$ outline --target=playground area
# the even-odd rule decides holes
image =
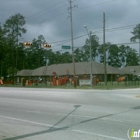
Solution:
[[[37,79],[31,78],[27,80],[27,78],[25,81],[24,77],[22,80],[21,78],[21,83],[25,83],[25,86],[29,86],[40,85],[49,85],[56,86],[65,85],[69,83],[69,84],[73,85],[74,83],[73,79],[68,77],[69,76],[53,76],[53,77],[49,79],[45,79],[40,77]]]
[[[39,86],[37,85],[44,86],[57,86],[70,85],[74,85],[74,78],[71,76],[67,75],[63,76],[60,76],[56,74],[50,77],[21,77],[21,78],[17,80],[16,76],[14,79],[8,79],[4,81],[5,80],[0,79],[0,85],[14,85],[29,86]],[[76,87],[77,86],[81,85],[83,86],[90,85],[90,78],[80,78],[76,77],[75,80]],[[98,84],[100,82],[99,79],[94,77],[93,80],[93,85]],[[80,84],[81,82],[82,80],[82,84]]]
[[[17,80],[17,78],[4,80],[1,77],[0,81],[0,85],[3,86],[8,86],[29,87],[50,87],[63,88],[67,87],[71,88],[74,87],[74,81],[73,77],[68,74],[67,74],[63,76],[57,75],[55,72],[54,75],[45,77],[41,76],[40,78],[39,76],[33,77],[21,77],[20,80]],[[109,89],[116,88],[122,88],[135,87],[139,87],[140,85],[140,81],[138,77],[133,77],[130,75],[119,75],[121,76],[116,76],[116,80],[111,80],[111,79],[107,81],[107,86]],[[77,76],[75,79],[76,86],[80,88],[90,88],[90,77],[88,76]],[[100,79],[100,77],[95,75],[93,77],[93,88],[97,88],[100,89],[104,88],[104,86],[105,84],[103,79]]]

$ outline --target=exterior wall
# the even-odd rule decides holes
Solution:
[[[93,85],[99,84],[95,82],[94,77],[98,78],[99,80],[99,82],[104,82],[104,74],[95,74],[97,75],[93,75]],[[107,81],[116,81],[118,76],[117,74],[108,74],[107,77]],[[78,81],[81,79],[89,79],[90,81],[90,75],[79,75],[78,77]],[[79,86],[79,83],[78,84]]]
[[[25,78],[25,80],[29,80],[29,78],[35,79],[33,80],[37,82],[39,81],[39,77],[41,77],[43,80],[44,81],[47,83],[45,84],[52,85],[52,77],[54,76],[18,76],[19,78],[19,82],[21,82],[21,78]],[[97,75],[93,75],[93,85],[99,84],[100,82],[104,82],[104,74],[95,74]],[[76,75],[75,81],[77,86],[79,85],[79,80],[81,79],[85,80],[84,79],[90,80],[90,75],[85,75],[87,74],[83,75]],[[107,81],[116,81],[119,75],[115,74],[108,74],[107,77]],[[97,80],[95,83],[95,76],[99,79],[99,83],[97,83]],[[70,77],[73,81],[73,76],[71,75],[70,76]]]

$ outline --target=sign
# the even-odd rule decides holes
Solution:
[[[63,44],[62,49],[70,49],[72,47],[70,46],[64,46]]]
[[[85,85],[90,85],[90,78],[89,80],[87,79],[81,79],[80,78],[79,83],[80,86]]]

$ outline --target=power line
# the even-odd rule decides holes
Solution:
[[[111,28],[113,29],[106,29],[106,31],[111,32],[117,30],[123,30],[125,29],[121,29],[117,28],[119,29],[115,28]],[[50,11],[49,10],[47,14],[53,11],[54,11],[62,6],[62,5]],[[103,3],[95,4],[98,5],[110,2],[114,1],[115,0],[111,0]],[[48,19],[47,20],[60,16],[64,14],[65,13],[61,13],[61,14]],[[57,6],[64,2],[63,0],[62,2],[58,3],[57,4],[52,6],[53,7]],[[91,5],[91,6],[95,6],[96,5]],[[37,18],[36,16],[34,19]],[[103,30],[99,31],[102,32],[102,31]],[[82,7],[85,8],[86,8],[86,7]],[[89,7],[88,5],[87,8],[88,7]],[[82,9],[81,7],[80,9]],[[29,20],[31,20],[30,18]],[[39,22],[41,22],[40,20]],[[99,33],[98,31],[97,33]],[[39,13],[40,13],[40,12],[39,11]],[[46,21],[46,20],[45,19],[45,21]],[[126,27],[125,26],[125,28],[126,28]]]
[[[87,8],[99,5],[105,4],[116,0],[110,0],[105,2],[100,3],[87,6],[75,9],[74,11],[79,11],[85,14],[86,13],[80,10],[86,9],[85,10],[88,11],[89,9],[87,10]],[[102,20],[94,16],[93,16],[91,13],[92,17],[94,17],[94,20],[96,18],[97,20],[102,21]],[[90,9],[90,10],[91,10],[92,9]],[[82,13],[82,15],[83,15],[83,14]],[[84,18],[85,18],[85,17],[84,16]]]
[[[123,45],[132,44],[136,44],[140,43],[140,42],[133,42],[131,43],[122,43],[112,44],[115,45]]]
[[[53,0],[48,0],[50,1],[45,1],[45,2],[38,5],[37,4],[37,8],[42,7],[40,6],[45,5],[45,3],[48,3]],[[32,9],[25,9],[27,10],[23,13],[28,13],[26,14],[30,13],[32,13],[30,12],[34,10]],[[20,3],[20,2],[19,1],[19,3]]]
[[[37,22],[35,23],[39,23],[49,21],[51,19],[58,18],[63,15],[67,13],[64,12],[60,14],[59,14],[47,19],[44,18],[44,19]]]
[[[87,6],[80,8],[78,9],[83,9],[95,6],[104,4],[109,3],[114,1],[116,0],[111,0],[104,2],[100,3]]]
[[[123,30],[132,28],[133,27],[137,25],[128,25],[126,26],[118,27],[114,28],[106,29],[107,32],[111,32],[119,30]],[[63,40],[54,42],[50,42],[50,44],[60,43],[62,44],[55,45],[57,46],[61,45],[65,43],[67,43],[71,40],[69,39],[65,39],[67,40]],[[92,32],[92,34],[98,33],[102,33],[103,31],[103,29],[99,30]],[[74,40],[78,39],[82,37],[87,36],[87,34],[85,34],[74,38]],[[61,43],[61,42],[62,42],[63,43]]]
[[[119,30],[123,30],[132,28],[132,27],[136,25],[128,25],[126,26],[118,27],[114,28],[106,29],[107,32],[111,32]],[[50,42],[50,44],[55,44],[57,45],[53,46],[53,48],[58,46],[62,45],[71,41],[71,39],[66,39],[64,40],[57,41],[53,42]],[[74,40],[81,38],[85,36],[87,36],[87,34],[83,34],[85,35],[81,35],[74,38]],[[103,31],[103,29],[99,30],[92,32],[92,34],[98,33],[102,33]],[[61,44],[56,44],[56,43],[60,43]],[[129,44],[133,44],[135,43],[131,43]]]
[[[41,13],[45,11],[43,10],[35,14],[35,15],[36,17],[31,16],[27,17],[28,20],[28,18],[30,19],[28,21],[33,20],[39,17],[37,16],[36,16],[36,15]],[[97,4],[91,5],[92,6],[103,4],[113,1],[115,0],[110,0],[112,1],[109,1]],[[49,7],[49,9],[53,7],[57,6],[63,3],[64,2],[66,1],[62,1],[62,2],[56,4],[51,7]],[[54,9],[47,12],[47,14],[54,11],[62,6],[64,5],[62,5]],[[54,18],[60,16],[64,14],[65,13],[60,13],[62,14],[52,17]],[[43,21],[38,21],[38,23],[43,22]],[[52,19],[52,18],[48,18],[50,19],[46,19],[48,20]],[[41,16],[45,14],[46,13],[42,14]],[[85,8],[84,6],[83,8]],[[29,17],[33,17],[31,18]],[[45,21],[47,20],[43,20]],[[80,9],[81,9],[81,8],[80,7]],[[46,9],[45,8],[45,10],[46,10]],[[48,10],[48,9],[47,8],[47,10]]]
[[[27,17],[25,18],[29,19],[29,21],[37,18],[38,17],[38,14],[40,14],[39,17],[43,16],[45,14],[47,14],[45,12],[44,11],[46,11],[46,9],[43,9],[43,10],[37,13],[36,13],[33,15]],[[54,11],[62,6],[62,5],[59,4],[61,4],[66,1],[61,1],[63,2],[60,2],[52,6],[47,9],[48,10],[47,13],[48,14],[49,13],[53,11]],[[60,6],[52,10],[51,7],[52,8],[58,6],[59,5],[60,5]],[[41,14],[42,13],[43,12],[45,13],[44,14]],[[35,16],[37,17],[32,17]],[[49,10],[50,8],[51,10]]]
[[[64,6],[66,3],[64,5],[60,5],[62,3],[66,1],[62,1],[62,2],[56,4],[56,5],[54,5],[52,7],[49,7],[49,10],[51,8],[59,5],[59,4],[60,6],[47,12],[47,13],[44,12],[44,14],[41,15],[41,16],[39,16],[40,17],[43,16],[44,14],[48,14],[56,10],[57,9],[61,8],[62,6]],[[61,16],[65,14],[65,12],[62,13],[55,16],[47,19],[47,20],[45,18],[41,21],[41,20],[39,20],[36,23],[40,23],[57,17],[58,18],[59,16]],[[38,18],[38,16],[32,18],[30,18],[29,17],[27,19],[29,18],[29,20],[28,21],[31,21],[34,20]],[[38,13],[41,13],[42,11]],[[25,26],[25,28],[28,26]],[[43,10],[43,11],[45,11]],[[45,9],[46,10],[46,9]]]
[[[135,26],[137,25],[128,25],[126,26],[119,27],[108,29],[106,29],[106,31],[110,31],[119,30],[129,29],[134,27]]]
[[[123,45],[134,44],[138,44],[140,42],[135,42],[131,43],[119,43],[116,44],[114,43],[110,45]],[[66,51],[62,53],[69,52],[70,54],[70,50],[58,49],[60,50],[56,50],[52,52],[57,52],[60,51],[58,52]],[[77,46],[73,48],[77,49],[78,48],[79,50],[79,47],[81,51],[83,48],[83,46]]]
[[[63,42],[71,40],[69,39],[65,39],[67,40],[63,40],[54,42],[50,42],[50,44],[53,44]]]

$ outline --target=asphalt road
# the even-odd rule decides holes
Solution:
[[[140,89],[118,90],[76,90],[62,89],[30,88],[15,88],[1,87],[0,90],[0,139],[3,140],[68,140],[128,140],[127,131],[132,128],[140,129],[140,98],[135,97],[140,94]]]

